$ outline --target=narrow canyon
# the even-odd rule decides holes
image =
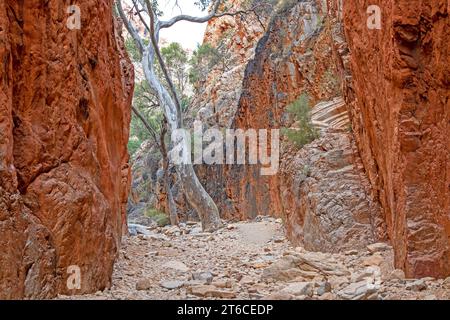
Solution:
[[[167,8],[162,0],[152,10],[140,1],[86,0],[0,1],[0,299],[196,299],[450,299],[450,2],[446,0],[242,0],[204,1],[205,33],[197,49],[183,51],[180,45],[151,34],[172,26],[171,20],[164,20]],[[190,129],[197,120],[208,130],[280,130],[279,167],[275,175],[261,175],[262,164],[195,164],[194,176],[210,198],[209,208],[217,207],[221,227],[211,233],[201,229],[206,216],[192,198],[180,170],[166,153],[174,145],[169,136],[177,124]],[[364,287],[368,269],[380,271],[378,288]],[[68,285],[74,266],[82,277],[77,288]]]

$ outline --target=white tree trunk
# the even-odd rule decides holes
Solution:
[[[182,184],[185,195],[189,203],[197,212],[202,223],[203,230],[211,232],[218,229],[222,225],[218,209],[214,201],[202,186],[195,172],[192,164],[181,164],[175,166],[178,175]],[[155,92],[166,116],[171,132],[177,129],[181,129],[181,122],[180,117],[182,116],[177,114],[177,110],[172,98],[167,90],[161,83],[156,74],[152,64],[149,63],[154,55],[153,49],[148,47],[144,52],[142,63],[146,79],[151,87]],[[180,143],[179,141],[172,141],[172,145],[176,145]],[[191,146],[182,146],[188,150]],[[188,141],[183,140],[185,144]]]
[[[171,132],[183,128],[182,114],[180,107],[180,103],[171,79],[166,72],[165,77],[173,94],[173,98],[165,86],[163,86],[155,71],[153,63],[156,55],[163,71],[166,71],[164,63],[161,57],[158,46],[159,34],[160,27],[169,27],[178,21],[183,20],[187,20],[197,22],[206,22],[214,16],[221,1],[217,0],[214,5],[213,12],[209,15],[199,19],[183,15],[176,17],[168,22],[157,22],[156,18],[149,0],[139,0],[144,10],[150,17],[150,25],[146,24],[138,9],[137,11],[142,23],[150,33],[151,39],[150,43],[146,45],[130,20],[126,17],[121,4],[121,0],[117,0],[117,8],[122,19],[126,25],[127,29],[134,40],[142,56],[142,65],[145,77],[150,87],[156,95],[166,117]],[[221,227],[222,224],[220,218],[218,208],[213,200],[203,187],[199,181],[192,164],[184,164],[175,166],[187,199],[190,204],[197,212],[202,223],[203,230],[208,231],[214,231]],[[185,150],[190,150],[188,142],[185,138],[183,141]],[[180,141],[172,141],[172,145],[179,145]]]

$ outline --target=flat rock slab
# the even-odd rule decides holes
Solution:
[[[171,290],[179,288],[183,286],[184,285],[184,281],[176,280],[166,280],[160,282],[161,287]]]
[[[189,267],[186,266],[183,262],[175,260],[172,260],[167,262],[161,267],[166,268],[173,269],[182,272],[187,272],[189,271]]]
[[[210,297],[226,299],[231,299],[236,297],[236,293],[233,291],[221,289],[219,289],[213,285],[198,285],[200,286],[195,286],[190,288],[190,291],[193,295],[201,297]]]
[[[248,223],[246,224],[241,224],[237,225],[237,230],[245,243],[256,244],[264,244],[266,243],[278,235],[277,229],[275,228],[273,224],[255,223]]]
[[[311,297],[313,295],[314,287],[314,283],[310,282],[293,282],[283,289],[282,290],[283,293],[287,293],[296,296],[302,296],[302,295]]]

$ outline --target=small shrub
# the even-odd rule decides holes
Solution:
[[[198,82],[204,81],[207,77],[212,68],[221,61],[221,54],[218,49],[207,43],[206,43],[199,46],[194,52],[190,61],[191,67],[189,73],[189,78],[190,82],[194,85]]]
[[[307,177],[311,177],[311,173],[312,173],[311,169],[308,165],[304,165],[303,169],[302,170],[302,174]]]
[[[158,224],[158,226],[162,227],[170,224],[170,222],[169,218],[165,213],[158,210],[154,208],[148,208],[145,213],[146,216],[150,218]]]
[[[130,155],[134,155],[136,152],[140,147],[142,143],[143,142],[136,137],[130,137],[129,141],[128,142],[128,150],[130,154]]]
[[[353,131],[353,127],[351,121],[350,121],[347,126],[347,131],[348,133],[352,133]]]
[[[130,37],[125,40],[125,47],[131,60],[134,62],[139,62],[141,59],[142,58],[136,45],[133,39],[133,38]],[[144,39],[144,44],[147,45],[148,45],[149,41],[150,40]]]
[[[298,147],[301,148],[305,145],[311,142],[319,137],[319,131],[312,125],[311,118],[311,112],[309,104],[309,98],[307,94],[302,94],[298,99],[287,108],[288,112],[293,115],[298,124],[298,128],[285,128],[281,131],[286,137]]]

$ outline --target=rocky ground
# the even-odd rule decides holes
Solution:
[[[131,231],[136,235],[125,238],[114,272],[112,288],[92,295],[74,296],[58,296],[61,299],[306,299],[328,300],[333,299],[450,299],[450,278],[438,280],[430,278],[418,279],[406,279],[402,270],[393,270],[392,249],[389,245],[379,243],[370,245],[363,251],[351,250],[341,254],[332,254],[309,252],[300,247],[294,248],[285,238],[281,221],[273,218],[259,216],[255,221],[234,223],[229,223],[224,229],[212,234],[202,232],[200,225],[194,222],[183,224],[179,227],[144,227],[137,225],[131,225]]]

